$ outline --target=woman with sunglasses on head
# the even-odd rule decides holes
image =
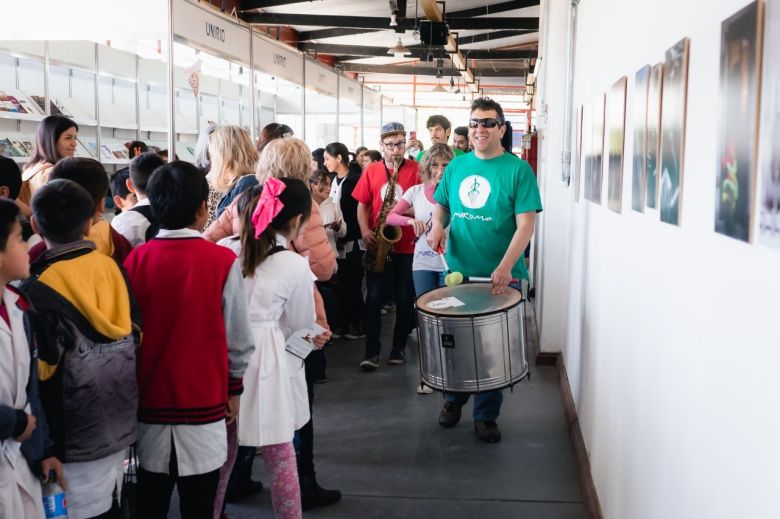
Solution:
[[[501,141],[506,129],[503,110],[498,103],[488,98],[479,98],[472,102],[469,134],[474,146],[473,152],[454,159],[447,169],[434,195],[437,203],[428,242],[432,249],[444,248],[447,237],[444,230],[450,225],[449,237],[446,258],[451,269],[469,276],[491,277],[494,295],[503,293],[514,279],[528,279],[523,253],[533,234],[536,214],[542,210],[540,195],[533,171],[527,163],[503,149]],[[480,440],[489,443],[500,442],[501,436],[496,423],[503,397],[500,390],[481,392],[475,396],[474,413],[475,429]],[[462,407],[470,396],[465,394],[448,394],[439,418],[439,425],[447,428],[454,427],[460,419]],[[520,284],[511,284],[513,288],[521,290]]]

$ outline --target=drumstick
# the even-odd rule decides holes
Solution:
[[[466,276],[463,278],[463,282],[491,283],[492,283],[492,279],[488,277]],[[510,284],[519,283],[519,279],[515,278],[510,279]]]
[[[463,281],[463,275],[459,272],[452,272],[447,263],[443,250],[441,246],[437,247],[437,251],[442,261],[444,266],[447,273],[445,276],[445,286],[451,286],[461,284]]]

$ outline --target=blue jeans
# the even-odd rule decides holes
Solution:
[[[474,420],[483,421],[496,421],[499,415],[503,397],[502,390],[492,390],[481,393],[475,394],[473,416]],[[471,394],[453,393],[446,393],[445,398],[447,402],[457,405],[461,407],[466,404]],[[521,292],[522,292],[522,279],[521,282],[516,284],[510,284],[509,286]]]
[[[416,270],[412,272],[415,291],[417,296],[418,297],[425,292],[440,287],[444,286],[444,272],[425,270]]]

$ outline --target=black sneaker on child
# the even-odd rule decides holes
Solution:
[[[391,351],[390,355],[388,359],[388,364],[393,365],[401,365],[405,363],[405,355],[403,351]]]
[[[360,364],[360,368],[364,371],[372,371],[376,370],[379,366],[379,359],[378,355],[368,356],[368,354]]]
[[[501,441],[501,434],[496,422],[492,421],[483,421],[475,420],[475,429],[479,439],[484,442],[489,443],[497,443]]]
[[[445,402],[445,403],[440,413],[439,420],[439,425],[446,428],[452,428],[458,423],[461,417],[461,406],[450,402]]]

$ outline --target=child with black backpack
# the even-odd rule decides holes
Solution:
[[[94,197],[73,180],[51,180],[36,191],[32,199],[32,226],[43,238],[47,247],[30,266],[30,277],[21,284],[20,289],[35,310],[33,329],[37,342],[39,358],[38,363],[41,399],[53,442],[53,454],[63,462],[69,517],[96,517],[111,510],[116,490],[122,483],[125,451],[136,439],[138,396],[136,376],[136,355],[140,334],[140,318],[123,271],[114,259],[97,251],[95,243],[84,239],[92,224],[95,208]]]
[[[155,236],[159,230],[159,225],[153,213],[147,193],[147,185],[152,174],[155,170],[165,164],[164,160],[154,152],[145,152],[133,158],[130,163],[129,170],[130,177],[126,187],[135,194],[138,201],[133,208],[118,215],[111,221],[111,226],[128,240],[134,248],[146,242]]]

